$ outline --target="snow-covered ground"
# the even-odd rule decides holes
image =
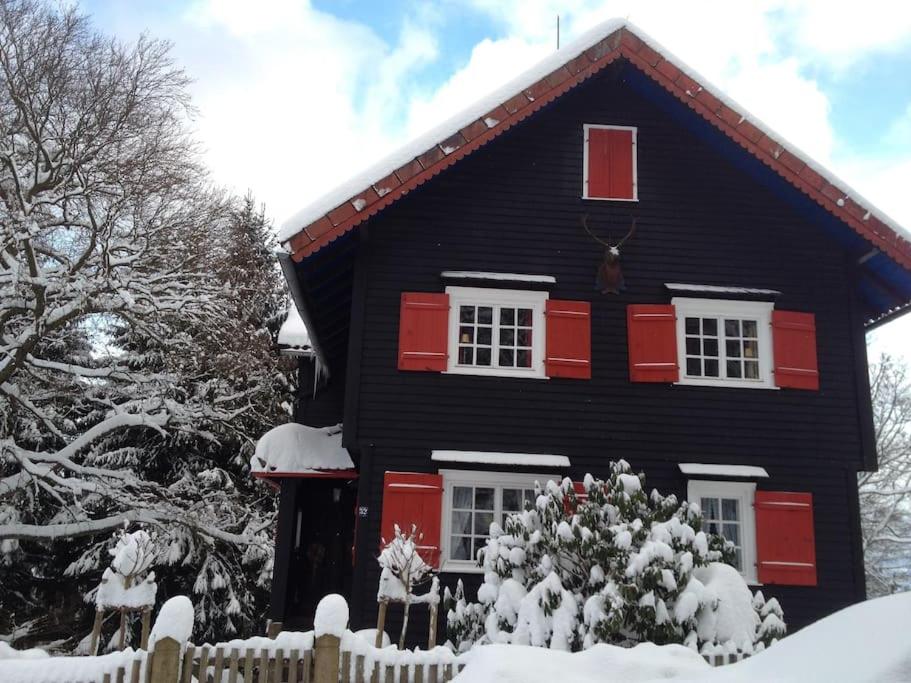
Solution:
[[[711,683],[808,683],[812,681],[837,681],[843,683],[895,683],[911,681],[911,596],[910,592],[867,601],[842,610],[786,638],[765,651],[739,663],[712,668],[696,653],[682,646],[641,644],[631,649],[602,645],[574,654],[541,648],[510,645],[492,645],[478,648],[464,655],[469,664],[455,680],[459,683],[549,683],[560,680],[582,683],[612,681],[647,683],[662,681],[707,681]]]

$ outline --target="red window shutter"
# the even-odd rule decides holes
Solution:
[[[574,492],[576,497],[577,504],[585,501],[589,498],[583,482],[573,481],[572,483]],[[567,516],[572,515],[575,511],[574,507],[570,504],[569,497],[564,497],[564,512]]]
[[[815,586],[817,582],[812,494],[807,493],[756,491],[755,496],[755,512],[758,568],[758,579],[760,583],[771,584]]]
[[[403,531],[409,531],[415,524],[422,538],[418,546],[419,552],[424,561],[438,569],[440,565],[440,552],[441,518],[443,483],[441,475],[403,472],[386,472],[384,476],[384,487],[381,529],[381,535],[387,542],[394,537],[394,526],[398,525]]]
[[[780,387],[813,390],[819,390],[819,376],[817,358],[815,316],[810,313],[774,310],[772,316],[774,363],[774,373],[776,386]]]
[[[413,293],[405,292],[401,294],[398,370],[443,372],[447,366],[449,299],[448,294],[432,293]]]
[[[548,299],[545,306],[546,336],[545,370],[548,377],[556,377],[580,379],[591,379],[591,315],[589,302],[552,300]]]
[[[631,382],[652,382],[667,383],[679,381],[679,370],[677,354],[676,317],[674,305],[637,304],[627,306],[629,372]]]
[[[588,158],[586,198],[635,199],[634,154],[634,139],[632,130],[589,127],[587,131],[587,149]]]

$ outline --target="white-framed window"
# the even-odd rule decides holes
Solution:
[[[688,485],[688,501],[699,504],[703,517],[703,529],[707,532],[719,534],[735,546],[735,566],[749,583],[757,583],[754,497],[756,484],[752,482],[726,482],[699,480],[689,480]]]
[[[583,177],[582,198],[589,200],[627,201],[638,202],[637,158],[637,128],[632,126],[597,124],[583,124]]]
[[[445,291],[450,297],[448,373],[497,375],[501,376],[545,378],[544,355],[545,328],[544,309],[548,292],[448,286]]]
[[[773,376],[771,322],[772,302],[740,301],[674,297],[672,301],[676,311],[678,361],[680,369],[680,384],[766,388],[775,388]]]
[[[479,573],[483,571],[476,561],[478,550],[484,548],[488,537],[490,524],[496,522],[502,525],[505,514],[524,510],[526,503],[533,505],[535,499],[534,488],[536,480],[542,484],[556,475],[552,475],[454,470],[440,470],[443,477],[442,554],[441,571]]]

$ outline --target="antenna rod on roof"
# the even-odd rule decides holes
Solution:
[[[557,14],[556,23],[556,47],[558,51],[560,48],[560,18]]]

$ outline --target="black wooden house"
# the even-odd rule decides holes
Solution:
[[[633,27],[617,22],[604,25],[302,213],[282,228],[284,273],[311,340],[301,365],[295,420],[316,427],[343,424],[340,437],[355,469],[265,472],[282,489],[270,617],[289,626],[306,626],[318,590],[347,593],[356,627],[375,623],[379,544],[394,524],[421,526],[426,559],[438,567],[444,586],[463,578],[470,593],[481,581],[474,558],[490,522],[523,505],[537,479],[606,475],[609,461],[624,458],[658,490],[701,502],[706,518],[737,546],[740,569],[748,581],[780,600],[792,630],[865,597],[856,472],[877,467],[864,332],[906,311],[911,303],[911,246],[905,233],[882,213],[727,100]],[[300,577],[323,573],[311,590]],[[636,232],[616,249],[636,218]]]

